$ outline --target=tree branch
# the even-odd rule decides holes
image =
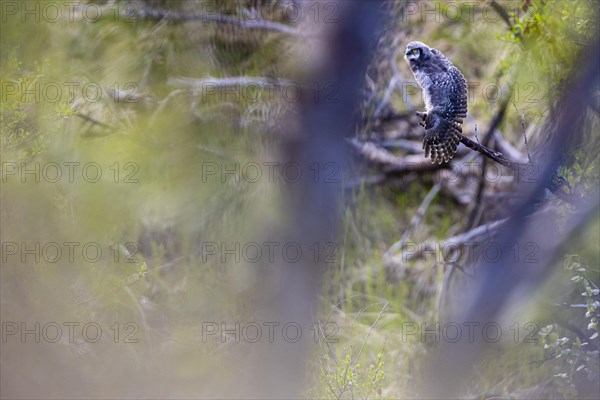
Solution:
[[[211,86],[216,87],[244,86],[273,87],[283,87],[292,84],[290,80],[265,77],[241,76],[219,78],[208,76],[200,79],[187,77],[175,77],[167,79],[167,85],[176,87],[198,89],[207,88]]]
[[[306,34],[293,27],[281,23],[269,21],[261,19],[253,20],[245,20],[240,16],[230,16],[217,13],[186,13],[176,12],[169,10],[161,10],[144,7],[135,16],[140,19],[176,21],[192,21],[211,22],[237,26],[241,28],[276,32],[294,36],[307,36]]]
[[[459,141],[469,148],[476,151],[493,160],[500,164],[513,169],[530,165],[531,164],[514,162],[503,157],[502,153],[496,152],[483,145],[473,141],[467,137],[463,135]]]
[[[492,0],[490,4],[508,26],[510,30],[512,28],[512,24],[510,20],[510,16],[506,10],[496,1]]]

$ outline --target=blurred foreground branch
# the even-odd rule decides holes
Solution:
[[[347,149],[341,145],[359,119],[357,113],[360,90],[369,61],[373,41],[382,16],[379,1],[365,2],[340,2],[340,22],[332,26],[324,42],[323,57],[316,66],[310,65],[306,78],[312,81],[337,82],[339,102],[318,101],[327,96],[305,96],[300,103],[301,131],[283,132],[280,153],[285,162],[294,163],[307,172],[313,164],[322,165],[333,162],[343,169],[347,161]],[[283,184],[282,217],[267,228],[270,233],[274,233],[278,241],[293,242],[305,250],[316,244],[320,246],[335,240],[337,232],[341,191],[339,185],[313,179],[304,173],[303,179]],[[233,392],[230,397],[277,398],[301,398],[305,387],[306,364],[310,348],[309,335],[302,335],[297,343],[282,342],[259,344],[251,348],[251,354],[240,355],[240,370],[244,372],[238,385],[240,392]],[[276,259],[269,279],[262,285],[261,295],[265,299],[255,312],[268,321],[293,321],[301,326],[310,326],[318,303],[320,278],[326,260],[305,256],[296,262],[281,258]],[[325,92],[326,86],[318,90]]]

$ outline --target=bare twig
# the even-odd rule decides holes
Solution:
[[[403,139],[395,139],[393,140],[389,140],[378,142],[377,144],[384,148],[389,149],[394,149],[401,150],[407,153],[414,154],[422,154],[423,151],[422,146],[422,141]]]
[[[506,10],[496,1],[492,0],[490,4],[508,26],[510,30],[512,27],[512,23],[510,20],[510,16]]]
[[[513,102],[513,106],[517,112],[521,113],[521,125],[522,133],[524,138],[524,142],[527,155],[529,162],[531,163],[532,161],[528,145],[527,135],[525,129],[525,125],[524,121],[525,117],[524,116],[524,112],[518,109],[514,101]]]
[[[383,109],[388,103],[394,88],[395,88],[397,81],[401,79],[398,75],[395,74],[392,78],[391,78],[383,98],[379,103],[376,108],[373,114],[373,117],[377,118],[381,115],[380,114]]]
[[[528,145],[527,135],[525,130],[524,119],[524,113],[522,113],[521,118],[521,124],[523,136],[524,138],[525,146],[529,162],[531,163],[532,161]]]
[[[84,120],[92,123],[92,124],[100,126],[107,129],[112,129],[112,127],[102,122],[97,120],[90,116],[86,114],[80,113],[82,112],[78,112],[74,114],[74,115]]]
[[[485,176],[487,164],[487,159],[484,157],[481,171],[481,175],[474,201],[467,223],[467,229],[471,229],[475,225],[480,214],[482,197],[485,187],[486,181]],[[490,124],[487,131],[484,136],[482,146],[487,146],[491,140],[496,129],[500,125],[506,114],[506,109],[509,101],[504,101]]]
[[[388,303],[386,302],[381,309],[372,325],[370,327],[365,338],[362,343],[361,347],[356,357],[354,363],[358,362],[360,355],[361,355],[365,345],[376,323],[377,323],[381,316],[383,312],[387,307]],[[360,314],[360,312],[361,312],[374,305],[379,305],[382,303],[377,303],[367,306],[360,310],[359,314],[354,318],[352,322],[351,329],[353,328],[354,324],[354,323]]]

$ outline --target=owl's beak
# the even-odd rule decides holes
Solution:
[[[419,57],[418,56],[417,54],[413,54],[410,51],[406,53],[404,58],[408,61],[414,60]]]

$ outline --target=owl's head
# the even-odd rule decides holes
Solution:
[[[431,48],[421,42],[415,41],[411,41],[407,46],[406,52],[404,57],[411,66],[412,67],[422,63],[427,60],[431,57],[433,53]]]

